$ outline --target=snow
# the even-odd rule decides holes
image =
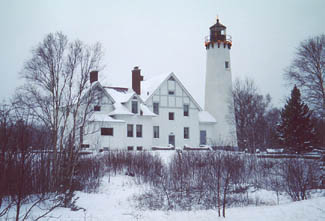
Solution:
[[[267,153],[283,153],[284,149],[282,148],[280,149],[266,149]]]
[[[114,108],[114,111],[111,112],[107,115],[112,115],[110,116],[117,115],[135,115],[129,111],[123,104],[119,103],[118,104],[117,102],[113,104]]]
[[[154,117],[158,115],[155,114],[151,111],[150,110],[146,105],[142,104],[140,104],[140,110],[142,111],[142,115],[145,116],[150,116]]]
[[[170,162],[173,158],[174,154],[178,153],[177,152],[173,150],[154,150],[156,151],[152,151],[151,153],[156,155],[160,157],[162,161],[163,162],[167,165],[169,165]],[[161,148],[163,148],[162,146]]]
[[[147,80],[142,81],[141,84],[141,97],[143,101],[146,101],[154,92],[172,73],[168,74],[164,74],[158,75]]]
[[[202,123],[216,123],[216,121],[214,117],[208,112],[206,111],[200,111],[199,114],[199,122]]]
[[[115,102],[120,103],[124,103],[128,102],[135,93],[132,89],[128,88],[122,88],[121,90],[111,87],[104,87],[108,94],[113,98]],[[124,90],[125,89],[127,90]]]
[[[137,208],[136,204],[135,197],[149,189],[148,186],[137,184],[135,177],[120,175],[111,177],[105,176],[103,179],[98,193],[91,193],[77,192],[76,196],[79,197],[76,204],[86,210],[72,211],[66,208],[59,208],[53,212],[47,217],[41,220],[100,220],[123,221],[140,220],[149,221],[153,220],[160,221],[180,220],[193,221],[213,221],[217,220],[234,221],[252,221],[257,220],[270,221],[274,221],[278,220],[285,221],[325,220],[325,201],[324,192],[317,194],[322,196],[313,199],[296,202],[290,202],[286,200],[279,205],[275,205],[275,193],[270,191],[262,190],[257,191],[251,197],[260,198],[267,202],[271,202],[273,206],[253,206],[232,208],[226,209],[226,219],[218,218],[216,210],[171,211],[163,211],[141,210]],[[175,151],[156,151],[160,154],[166,154],[166,158]],[[10,215],[14,215],[12,210]]]
[[[90,118],[89,121],[102,122],[119,122],[123,123],[126,122],[122,120],[118,120],[113,118],[109,116],[107,115],[109,114],[99,113],[93,113]]]

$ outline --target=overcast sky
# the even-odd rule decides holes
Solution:
[[[90,44],[100,41],[105,49],[104,63],[106,67],[100,74],[100,80],[104,75],[106,84],[131,87],[131,70],[134,66],[138,66],[142,69],[142,73],[146,79],[159,74],[174,72],[203,108],[206,55],[204,44],[204,37],[209,34],[209,27],[214,24],[217,14],[222,24],[227,25],[227,34],[232,35],[233,45],[231,52],[231,59],[233,80],[238,77],[243,78],[248,77],[253,79],[263,94],[270,93],[276,106],[282,106],[285,97],[289,95],[291,88],[287,88],[283,79],[284,68],[289,65],[300,42],[312,36],[325,33],[325,0],[274,0],[270,1],[254,0],[239,1],[231,0],[220,1],[216,0],[164,0],[160,1],[138,0],[94,0],[90,1],[72,0],[67,1],[59,0],[31,0],[27,1],[5,0],[0,0],[0,99],[9,98],[14,92],[15,88],[23,83],[18,74],[21,70],[25,61],[31,56],[31,50],[50,32],[63,31],[71,40],[78,39]]]

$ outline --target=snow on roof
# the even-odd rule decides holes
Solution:
[[[112,116],[113,115],[135,115],[129,111],[123,104],[119,103],[115,103],[113,104],[114,108],[114,111],[110,112],[108,115]]]
[[[90,118],[89,121],[102,122],[118,122],[123,123],[126,122],[122,120],[118,120],[111,117],[107,114],[101,113],[93,113]]]
[[[216,121],[214,117],[208,112],[206,111],[200,111],[199,114],[199,122],[202,123],[216,123]]]
[[[120,103],[124,103],[130,100],[131,98],[135,93],[132,89],[128,88],[112,87],[104,87],[104,88],[107,92],[113,98],[115,102]]]
[[[145,116],[154,116],[152,117],[157,116],[157,115],[152,112],[146,105],[142,104],[140,104],[140,110],[142,111],[142,115]]]
[[[142,81],[141,84],[141,97],[143,101],[146,101],[151,94],[154,93],[154,92],[160,85],[171,73],[167,74],[164,74],[158,75],[147,80]]]

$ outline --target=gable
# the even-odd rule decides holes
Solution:
[[[107,93],[107,91],[103,88],[99,82],[97,84],[93,86],[92,90],[95,90],[95,103],[100,104],[111,104],[115,103],[115,101],[111,95]]]
[[[183,108],[183,104],[189,104],[191,108],[195,108],[201,111],[202,109],[199,105],[194,99],[174,73],[170,73],[170,74],[164,77],[164,78],[156,88],[155,90],[152,90],[151,94],[146,94],[146,96],[145,103],[148,104],[152,102],[159,102],[161,106],[170,107],[179,107]],[[147,93],[147,90],[142,92]]]

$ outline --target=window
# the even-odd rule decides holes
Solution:
[[[201,130],[200,133],[200,145],[206,145],[206,130]]]
[[[184,127],[184,139],[189,139],[189,127]]]
[[[128,151],[133,151],[134,149],[134,147],[133,146],[129,146],[127,147]]]
[[[170,95],[174,95],[175,91],[174,93],[174,90],[169,90],[168,93]]]
[[[94,106],[94,111],[100,111],[101,109],[101,107],[99,106]]]
[[[90,145],[88,144],[81,144],[81,148],[84,149],[86,149],[90,147]]]
[[[225,61],[225,68],[228,69],[229,67],[229,61]]]
[[[175,80],[172,76],[167,80],[174,81],[175,81]]]
[[[159,126],[153,126],[153,137],[155,138],[159,138]]]
[[[138,112],[138,102],[136,101],[132,101],[132,113],[137,114]]]
[[[133,124],[127,124],[127,137],[133,137]]]
[[[136,125],[136,137],[142,137],[142,125]]]
[[[153,112],[158,115],[159,115],[159,103],[153,103]]]
[[[101,128],[101,135],[104,136],[113,136],[113,128]]]
[[[189,105],[188,104],[184,104],[184,116],[189,116]]]
[[[142,151],[143,149],[143,147],[141,146],[137,146],[137,151]]]
[[[174,112],[169,112],[169,120],[174,120]]]

